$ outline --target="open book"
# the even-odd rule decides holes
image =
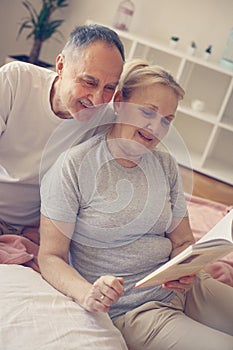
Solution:
[[[183,251],[163,265],[136,283],[135,288],[159,285],[168,281],[177,280],[182,277],[192,275],[196,273],[209,263],[213,262],[215,260],[224,256],[233,251],[233,208],[229,213],[222,218],[210,231],[194,244],[188,247]]]

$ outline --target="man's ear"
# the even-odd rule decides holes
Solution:
[[[118,90],[118,92],[117,90],[114,96],[113,103],[114,110],[116,114],[118,114],[122,100],[122,95],[121,91]]]
[[[60,77],[63,69],[64,63],[64,58],[62,54],[59,54],[56,59],[56,72],[57,72]]]

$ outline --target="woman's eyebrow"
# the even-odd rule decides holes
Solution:
[[[149,104],[145,103],[144,106],[154,110],[154,111],[158,111],[158,107],[152,104]]]

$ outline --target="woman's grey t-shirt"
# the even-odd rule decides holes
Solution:
[[[161,286],[133,289],[136,282],[166,262],[169,258],[172,248],[171,241],[166,237],[166,233],[171,223],[172,217],[181,218],[187,215],[187,210],[182,188],[175,161],[168,153],[156,150],[144,154],[139,164],[132,168],[127,168],[120,165],[111,155],[106,144],[105,135],[97,135],[91,139],[63,153],[51,169],[43,178],[41,186],[42,214],[54,220],[75,223],[75,228],[70,247],[72,264],[82,276],[92,283],[102,275],[112,275],[124,278],[125,295],[110,307],[110,316],[115,319],[128,311],[149,301],[169,301],[174,292],[164,290]]]

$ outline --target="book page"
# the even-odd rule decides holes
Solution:
[[[231,211],[222,218],[213,228],[200,239],[196,242],[198,243],[203,242],[214,239],[223,238],[228,240],[232,242],[233,244],[233,223],[232,225],[233,217],[233,209],[231,209]]]
[[[195,243],[184,250],[179,254],[156,270],[139,281],[135,286],[136,287],[157,285],[169,281],[178,279],[183,276],[187,276],[191,274],[194,274],[201,269],[207,264],[212,262],[226,255],[233,250],[233,243],[232,234],[233,224],[232,226],[233,218],[233,208],[229,213],[218,222],[205,236]],[[222,242],[217,242],[218,239],[223,239],[227,240],[225,244]]]

